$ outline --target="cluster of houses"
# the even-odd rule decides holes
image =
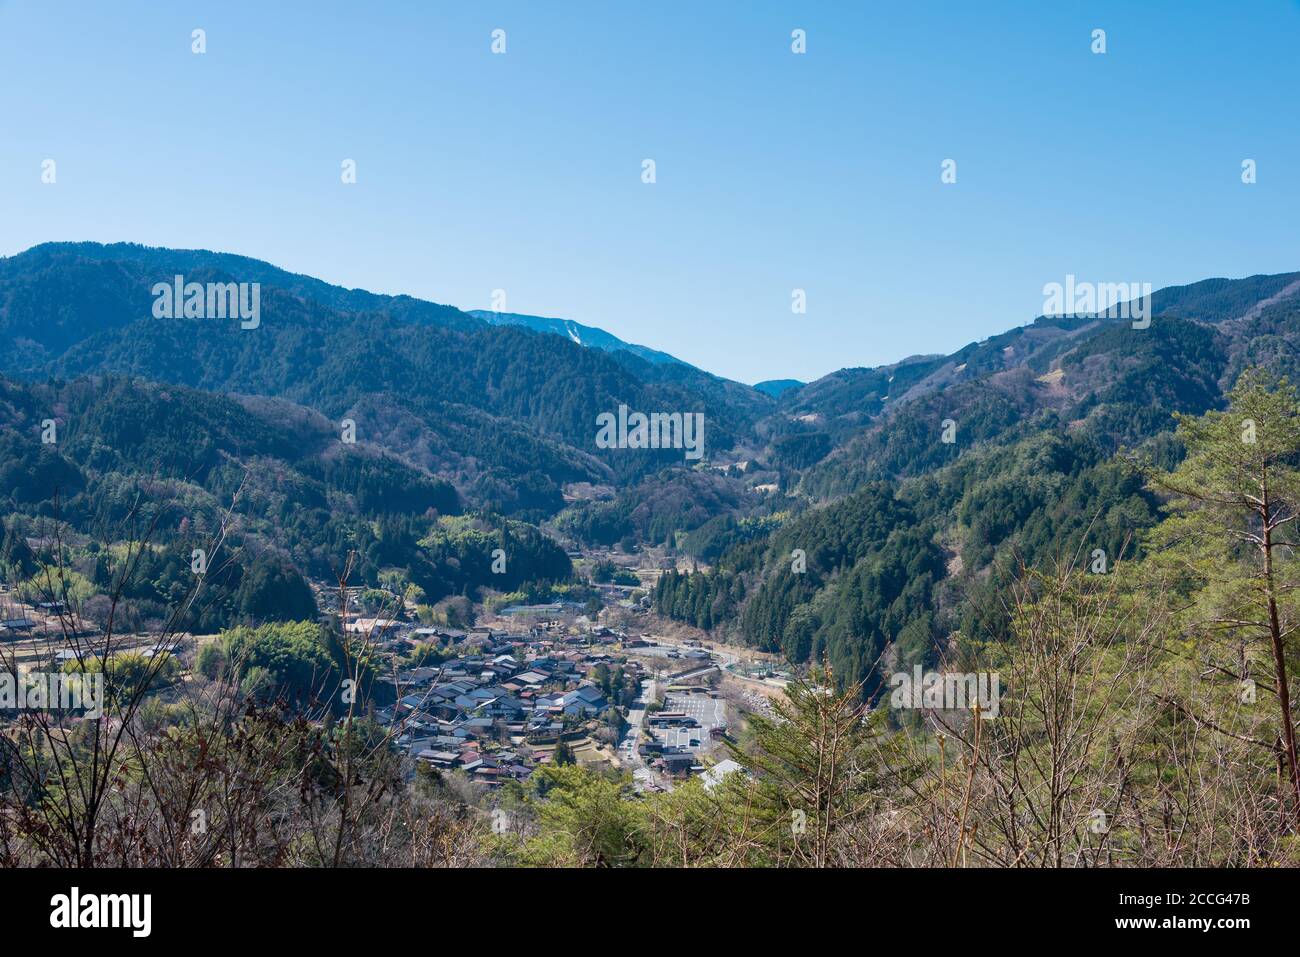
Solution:
[[[29,606],[8,599],[6,590],[6,598],[0,598],[0,641],[15,641],[30,637],[43,630],[60,634],[68,622],[60,623],[59,616],[66,612],[66,605],[62,602],[42,601]]]
[[[492,787],[527,778],[539,764],[548,763],[562,740],[572,751],[592,747],[591,736],[599,728],[621,721],[620,702],[609,700],[596,678],[603,664],[610,673],[622,668],[624,687],[636,687],[642,678],[639,666],[612,652],[622,636],[603,628],[581,635],[548,622],[531,627],[527,634],[505,634],[486,629],[465,632],[442,628],[411,628],[386,634],[382,647],[395,651],[430,648],[452,655],[435,664],[413,665],[386,679],[395,685],[395,705],[376,714],[379,721],[395,730],[397,743],[426,766],[443,772],[460,771],[473,781]]]

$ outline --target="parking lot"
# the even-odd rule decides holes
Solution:
[[[653,728],[652,732],[657,740],[669,747],[678,747],[694,750],[704,750],[714,743],[710,735],[711,727],[726,725],[726,702],[721,699],[714,699],[703,696],[673,694],[665,699],[663,711],[684,713],[698,723],[699,727],[665,728]]]

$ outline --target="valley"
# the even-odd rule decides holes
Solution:
[[[1256,377],[1294,375],[1300,340],[1296,274],[1209,281],[1152,293],[1150,322],[1106,316],[1043,317],[945,356],[917,356],[882,368],[844,368],[816,381],[753,388],[564,321],[502,317],[335,287],[224,253],[55,243],[0,261],[0,330],[14,345],[0,357],[0,580],[6,608],[0,647],[11,667],[87,670],[171,710],[195,694],[224,694],[316,729],[364,727],[399,791],[492,827],[496,858],[524,864],[583,859],[553,846],[556,787],[574,801],[635,800],[648,819],[738,796],[783,747],[788,730],[857,713],[849,740],[876,727],[922,767],[934,760],[922,728],[935,721],[961,736],[961,710],[894,711],[887,690],[889,675],[942,669],[977,684],[990,668],[1016,671],[1036,588],[1124,590],[1107,608],[1129,608],[1161,565],[1172,514],[1162,476],[1187,468],[1188,421],[1214,422],[1233,401],[1258,401]],[[256,325],[155,315],[150,290],[183,275],[199,290],[258,287]],[[779,840],[751,853],[786,855]],[[1159,680],[1186,680],[1168,663]]]

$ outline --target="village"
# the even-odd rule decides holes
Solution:
[[[350,627],[385,632],[377,647],[409,661],[413,650],[442,660],[407,666],[382,679],[394,685],[395,704],[376,713],[376,721],[394,731],[396,744],[427,768],[443,773],[456,772],[489,789],[528,778],[539,764],[570,763],[618,768],[632,772],[637,790],[667,790],[684,778],[727,763],[728,718],[734,709],[714,688],[720,679],[719,665],[711,651],[629,634],[589,622],[574,609],[547,606],[543,617],[523,627],[460,629],[415,626],[390,620],[356,620]]]
[[[424,624],[410,616],[364,617],[359,611],[343,614],[343,630],[374,649],[379,683],[389,687],[369,713],[417,770],[466,782],[475,790],[495,790],[510,781],[525,782],[537,767],[550,763],[570,763],[629,772],[638,792],[669,790],[692,775],[706,775],[706,784],[737,768],[726,747],[746,711],[768,711],[767,696],[785,682],[745,663],[722,647],[706,648],[699,641],[648,635],[643,628],[609,627],[574,602],[504,608],[468,630]],[[67,631],[68,617],[61,606],[24,603],[5,593],[2,637],[10,655],[27,666],[60,666],[75,653],[51,638]],[[188,662],[194,649],[218,636],[194,636],[163,650],[149,634],[123,636],[115,652],[149,653],[164,650]],[[636,612],[617,621],[651,626],[655,620],[634,607],[620,586],[606,586],[608,598]],[[325,620],[338,614],[327,588],[317,590]]]

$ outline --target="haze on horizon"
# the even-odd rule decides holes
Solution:
[[[0,3],[0,57],[12,81],[0,87],[6,149],[0,155],[0,254],[11,255],[44,241],[118,241],[239,253],[338,284],[484,310],[505,289],[504,310],[576,320],[740,381],[818,377],[843,366],[886,364],[916,353],[947,352],[1029,320],[1042,311],[1042,286],[1071,274],[1091,282],[1150,282],[1155,289],[1210,278],[1296,270],[1300,131],[1289,121],[1300,68],[1295,60],[1300,4],[1276,0],[1231,17],[1206,5],[1040,9],[1006,2],[965,9],[844,9],[836,3],[719,5],[675,15],[581,3],[550,11],[515,2],[462,8],[400,3],[362,13],[351,3],[205,4],[166,10],[135,2],[67,10],[27,0]],[[807,314],[791,313],[792,290],[806,290]],[[940,183],[943,160],[957,161],[957,183]],[[357,183],[340,183],[343,160],[356,160]],[[806,30],[807,53],[791,52],[793,29]],[[193,29],[206,30],[206,53],[191,52]],[[1091,52],[1091,32],[1106,30],[1106,53]],[[1242,183],[1243,160],[1257,162],[1257,183]],[[490,51],[494,29],[506,30],[506,53]],[[57,182],[42,183],[44,160],[57,161]],[[655,160],[656,182],[642,182],[643,159]]]

